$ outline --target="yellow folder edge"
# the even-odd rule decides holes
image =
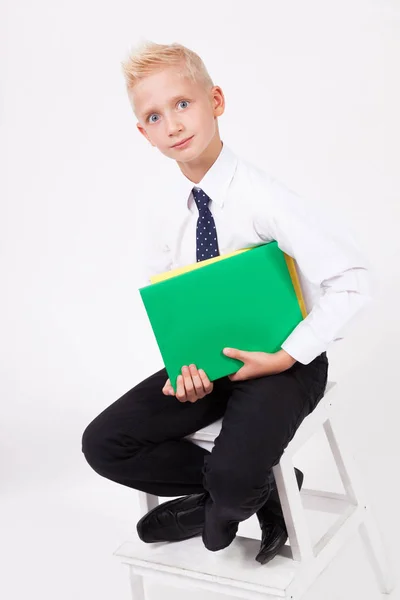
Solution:
[[[285,253],[284,254],[285,258],[294,288],[301,312],[303,319],[307,317],[307,312],[303,295],[298,274],[295,263],[293,258]]]
[[[207,265],[247,251],[252,249],[254,247],[250,247],[241,249],[209,259],[188,265],[156,275],[151,276],[150,279],[151,284],[156,283]],[[284,255],[292,282],[303,318],[307,317],[307,313],[299,279],[294,260],[292,257],[284,253]]]

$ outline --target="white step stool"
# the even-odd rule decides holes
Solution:
[[[133,600],[145,600],[143,577],[149,575],[173,586],[202,589],[251,600],[271,600],[275,598],[299,599],[312,584],[333,558],[340,548],[355,531],[359,529],[381,592],[388,594],[393,588],[393,582],[378,529],[361,490],[352,457],[341,449],[332,427],[330,415],[337,391],[336,383],[328,382],[324,397],[312,413],[304,419],[273,470],[288,532],[290,549],[286,544],[274,559],[264,566],[254,560],[260,545],[261,529],[257,540],[238,535],[228,547],[216,553],[206,549],[200,536],[183,541],[146,544],[139,539],[136,532],[113,553],[129,568]],[[305,489],[299,492],[292,461],[293,455],[322,425],[324,429],[345,490],[344,494]],[[304,509],[335,514],[337,519],[317,542],[313,544]],[[222,424],[221,419],[185,438],[211,451]],[[142,516],[158,504],[158,497],[139,491]]]

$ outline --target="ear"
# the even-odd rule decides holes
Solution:
[[[139,122],[136,124],[137,128],[142,135],[146,138],[153,147],[155,146],[151,141],[147,133],[143,127],[141,126]]]
[[[220,86],[214,86],[212,89],[212,99],[214,114],[215,117],[219,117],[224,113],[225,107],[225,100],[223,92]]]

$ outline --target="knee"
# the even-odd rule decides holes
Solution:
[[[96,419],[87,426],[82,435],[81,444],[81,449],[89,465],[96,470],[99,468],[100,464],[102,464],[107,453],[107,449],[106,438],[101,427],[99,427]]]

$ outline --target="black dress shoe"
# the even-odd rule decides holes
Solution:
[[[260,550],[255,559],[262,564],[269,562],[276,556],[287,540],[288,535],[280,503],[275,481],[267,501],[257,512],[257,516],[259,520],[262,532],[262,537]],[[304,475],[300,470],[295,468],[296,479],[300,491],[303,481]]]
[[[163,503],[151,510],[137,522],[137,531],[140,539],[145,542],[153,542],[176,541],[188,539],[202,533],[204,522],[204,507],[208,492],[193,494],[179,498]]]
[[[265,523],[262,527],[262,539],[259,553],[257,554],[256,559],[259,563],[264,564],[272,560],[277,555],[279,551],[284,545],[288,537],[287,531],[285,525],[278,522],[274,523]]]

